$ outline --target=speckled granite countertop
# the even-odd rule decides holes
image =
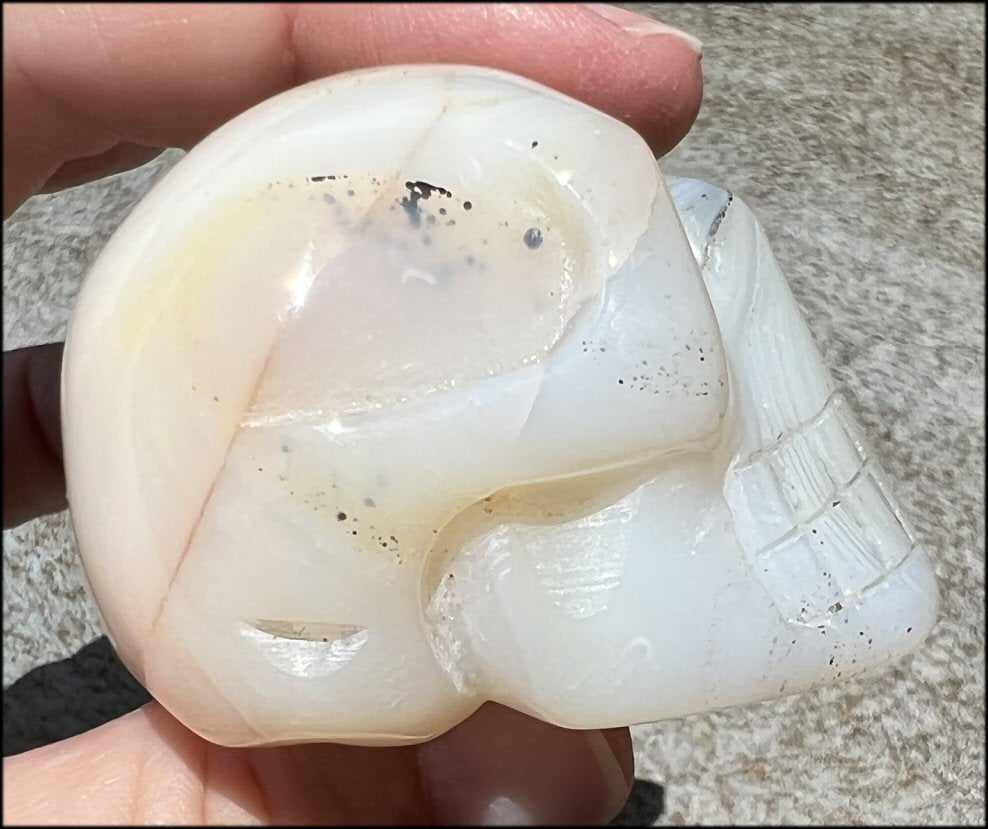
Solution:
[[[829,367],[852,399],[908,516],[935,561],[942,597],[941,619],[922,649],[879,674],[778,701],[635,728],[639,785],[620,823],[850,823],[977,824],[984,820],[984,7],[980,5],[775,5],[627,4],[698,35],[705,43],[706,96],[699,120],[687,139],[662,163],[667,172],[704,178],[741,194],[759,215]],[[19,678],[40,665],[71,656],[103,632],[80,572],[65,514],[41,519],[4,533],[3,598],[5,753],[62,736],[139,702],[142,693],[122,675],[101,642],[69,662]],[[80,279],[107,239],[151,183],[182,154],[173,152],[139,170],[52,196],[32,199],[4,225],[4,348],[60,340]]]

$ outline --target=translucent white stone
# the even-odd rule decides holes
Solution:
[[[70,326],[63,379],[64,440],[70,502],[85,566],[111,636],[125,662],[170,711],[202,736],[230,746],[318,740],[374,744],[414,743],[440,734],[490,698],[560,725],[583,728],[624,725],[764,699],[870,670],[918,645],[936,618],[935,582],[843,400],[834,388],[751,211],[724,191],[690,179],[665,183],[645,143],[627,126],[554,91],[505,73],[466,67],[389,67],[333,77],[286,92],[241,115],[202,142],[136,207],[88,276]]]

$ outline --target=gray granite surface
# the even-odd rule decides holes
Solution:
[[[941,589],[942,617],[920,650],[874,676],[759,705],[636,727],[637,775],[641,779],[619,823],[984,824],[984,7],[978,4],[780,5],[627,4],[696,34],[704,41],[705,102],[696,127],[662,165],[670,173],[704,178],[739,193],[759,215],[828,366],[850,395],[918,536],[933,557]],[[37,520],[4,533],[3,604],[5,754],[87,728],[145,699],[102,640],[57,666],[103,632],[81,571],[66,514]],[[60,340],[81,278],[109,235],[156,178],[182,154],[174,151],[135,172],[26,203],[4,226],[4,349]]]

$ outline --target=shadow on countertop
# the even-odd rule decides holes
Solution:
[[[85,646],[70,658],[38,667],[23,676],[3,692],[3,756],[9,756],[71,737],[89,730],[138,708],[153,699],[126,669],[104,635]]]
[[[663,788],[660,784],[636,778],[629,798],[619,814],[613,819],[609,825],[614,826],[652,826],[665,812],[665,793]]]

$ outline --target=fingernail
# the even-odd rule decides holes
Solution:
[[[592,825],[608,823],[620,810],[628,797],[630,781],[601,731],[573,731],[552,726],[503,707],[488,703],[462,724],[433,741],[419,746],[419,767],[423,788],[434,823],[441,825]]]
[[[583,3],[585,7],[602,17],[617,25],[624,30],[640,37],[658,34],[672,35],[679,38],[688,44],[698,55],[702,53],[703,44],[697,37],[647,16],[643,15],[605,3]]]

